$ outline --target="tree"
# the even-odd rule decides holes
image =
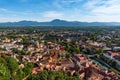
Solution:
[[[22,69],[18,69],[15,76],[14,77],[15,80],[22,80],[24,77],[24,71],[23,73]]]
[[[49,73],[45,70],[39,74],[39,76],[40,80],[47,80],[48,74]]]
[[[33,75],[31,74],[28,78],[27,80],[40,80],[39,76],[37,75]],[[49,80],[50,80],[50,79],[49,78]]]
[[[71,55],[68,51],[66,54],[66,58],[70,58],[71,56]]]
[[[73,76],[78,77],[79,77],[79,73],[77,72],[76,71],[73,75]]]
[[[71,76],[69,78],[69,76],[65,79],[68,80],[81,80],[81,79]]]
[[[25,67],[21,70],[23,71],[25,76],[30,75],[32,71],[33,65],[34,67],[33,63],[27,63],[26,65],[25,63]]]
[[[78,45],[75,49],[76,54],[77,53],[80,53],[80,49]]]
[[[97,32],[95,32],[92,36],[93,41],[96,41],[97,39]]]
[[[60,72],[56,72],[56,75],[55,80],[64,80],[64,76],[65,76],[63,72],[59,71]]]
[[[18,69],[18,65],[17,61],[13,58],[12,57],[8,57],[6,58],[8,69],[9,69],[11,74],[14,74]]]
[[[10,78],[10,72],[7,67],[5,59],[0,57],[0,80],[9,80]]]

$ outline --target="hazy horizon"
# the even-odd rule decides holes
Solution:
[[[88,23],[92,23],[96,22],[101,23],[120,23],[120,20],[119,22],[117,21],[105,21],[107,22],[103,21],[105,22],[101,21],[83,21],[71,20],[58,19],[52,19],[50,20],[43,21],[31,20],[23,20],[11,21],[6,21],[0,22],[1,23],[9,23],[10,22],[11,23],[24,21],[28,21],[29,23],[29,21],[36,22],[52,22],[54,20],[60,20],[70,22],[83,22],[84,24],[84,22]]]

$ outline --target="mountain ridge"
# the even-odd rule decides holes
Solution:
[[[16,22],[6,22],[0,23],[0,26],[120,26],[120,22],[87,22],[73,21],[69,21],[57,19],[55,19],[53,20],[48,22],[44,22],[30,21],[24,20]]]

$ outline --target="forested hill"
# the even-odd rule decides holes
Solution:
[[[24,21],[14,22],[8,22],[0,23],[0,26],[66,26],[64,27],[71,26],[120,26],[120,22],[86,22],[72,21],[67,21],[58,19],[54,19],[56,20],[53,20],[49,22],[44,22],[30,21],[22,20]]]

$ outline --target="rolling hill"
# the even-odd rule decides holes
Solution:
[[[44,22],[30,21],[22,20],[24,21],[14,22],[8,22],[0,23],[0,26],[66,26],[64,27],[71,26],[120,26],[120,22],[86,22],[72,21],[67,21],[58,19],[54,19],[56,20],[53,20],[49,22]]]

